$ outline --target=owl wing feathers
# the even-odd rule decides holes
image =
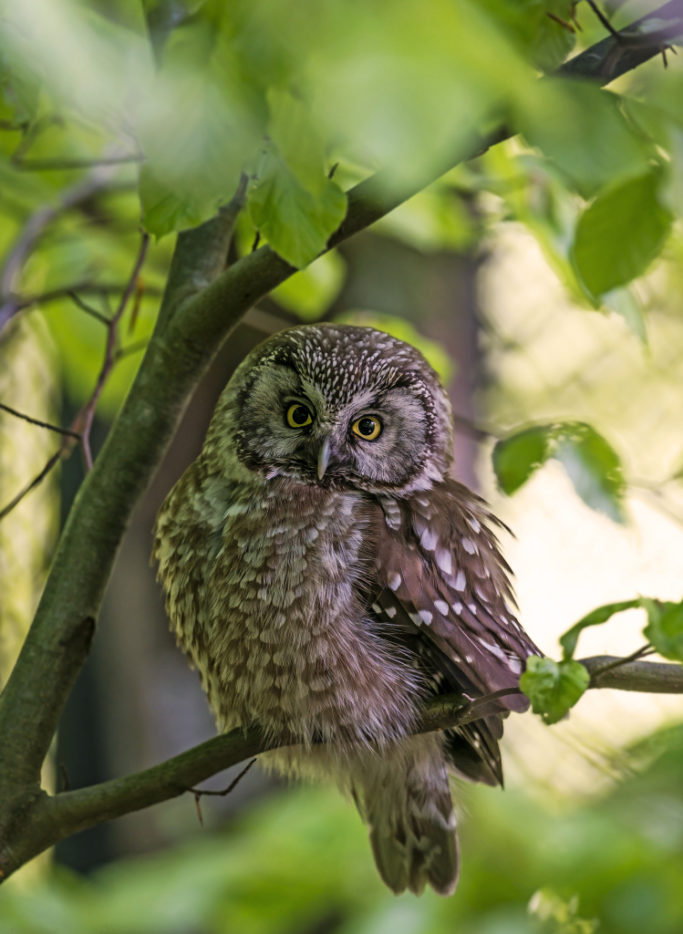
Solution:
[[[451,478],[441,484],[404,501],[380,497],[373,511],[371,534],[376,588],[372,595],[372,611],[384,628],[401,634],[410,651],[416,649],[433,693],[460,692],[470,700],[504,689],[517,688],[527,656],[540,653],[517,622],[509,607],[513,600],[508,576],[509,570],[498,549],[497,540],[488,525],[498,522],[488,512],[482,500]],[[497,740],[502,734],[501,717],[511,710],[525,710],[529,703],[522,694],[510,694],[491,702],[492,715],[447,732],[445,745],[459,771],[471,778],[497,785],[502,779]]]

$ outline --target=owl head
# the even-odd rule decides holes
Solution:
[[[233,466],[235,457],[242,467],[269,479],[280,476],[309,485],[335,489],[355,488],[373,493],[386,492],[401,496],[429,488],[447,474],[452,458],[452,419],[450,404],[435,372],[417,349],[385,333],[368,327],[320,324],[295,327],[276,334],[253,350],[240,365],[221,396],[207,436],[206,453]]]

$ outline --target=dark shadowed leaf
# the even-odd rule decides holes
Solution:
[[[550,426],[540,426],[528,429],[496,443],[493,452],[493,465],[499,485],[504,492],[510,495],[522,486],[536,469],[544,463],[552,452],[549,442]]]

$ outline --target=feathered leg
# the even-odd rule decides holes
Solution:
[[[381,757],[369,754],[359,759],[350,776],[351,791],[362,817],[369,827],[371,844],[379,873],[387,885],[397,894],[407,889],[419,895],[428,882],[441,895],[451,895],[457,884],[459,864],[455,822],[446,766],[440,740],[433,736],[407,739]]]

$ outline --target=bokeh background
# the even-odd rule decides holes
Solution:
[[[244,354],[267,335],[303,319],[371,323],[419,345],[442,374],[457,416],[456,471],[459,478],[481,492],[514,532],[502,545],[515,572],[521,621],[545,653],[558,658],[558,635],[597,605],[642,595],[680,601],[683,584],[683,321],[681,310],[683,235],[674,225],[660,258],[608,308],[590,309],[563,274],[547,232],[552,221],[557,237],[576,203],[529,146],[513,139],[449,174],[373,227],[309,266],[252,309],[218,354],[126,535],[105,599],[95,646],[67,706],[46,779],[55,788],[75,787],[145,768],[215,734],[198,679],[172,642],[149,558],[152,523],[161,500],[198,451],[217,396]],[[463,866],[460,888],[454,898],[391,896],[376,876],[364,829],[352,805],[333,788],[289,785],[252,769],[228,796],[201,798],[201,822],[192,794],[81,833],[21,871],[0,891],[0,933],[138,934],[442,934],[521,934],[541,930],[558,934],[680,934],[683,927],[683,702],[679,697],[591,690],[565,720],[549,729],[530,713],[509,719],[504,743],[505,791],[456,783]],[[137,250],[139,213],[134,166],[100,166],[87,176],[93,190],[63,209],[65,193],[84,181],[57,168],[34,173],[17,164],[15,151],[25,137],[8,123],[0,126],[0,246],[3,295],[44,296],[8,316],[0,336],[0,402],[54,423],[69,425],[91,391],[105,350],[103,324],[63,293],[70,284],[99,314],[110,314]],[[511,498],[497,488],[490,460],[494,442],[527,425],[569,420],[586,421],[608,439],[621,458],[627,485],[624,524],[591,509],[578,496],[560,463],[549,462]],[[0,524],[1,665],[5,677],[36,603],[57,533],[83,478],[84,466],[76,454],[62,461]],[[130,383],[153,323],[171,257],[172,237],[152,242],[136,300],[120,327],[122,354],[106,383],[92,432],[96,453]],[[59,442],[54,436],[0,411],[0,507],[40,470]],[[643,643],[641,613],[633,610],[582,636],[580,655],[626,655]],[[33,157],[95,149],[101,140],[87,122],[77,132],[55,119],[35,135]],[[232,259],[249,251],[256,231],[246,216],[239,219]],[[661,82],[660,61],[623,82]],[[342,185],[359,175],[351,159],[338,170]],[[603,34],[583,15],[586,45]],[[225,788],[240,768],[216,777],[207,788]],[[683,71],[674,58],[669,69],[679,82]],[[55,219],[40,213],[58,204]]]

